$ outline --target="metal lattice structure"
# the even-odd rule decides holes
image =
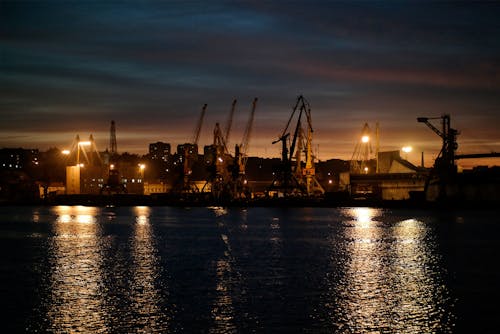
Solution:
[[[116,130],[115,121],[113,120],[111,121],[110,132],[110,152],[111,156],[116,156],[114,155],[118,154],[117,147]]]
[[[361,135],[355,146],[353,154],[350,161],[350,172],[354,174],[366,174],[370,172],[370,165],[369,163],[372,156],[372,149],[371,140],[372,142],[371,134],[371,130],[367,123],[365,123],[361,132]]]
[[[317,180],[315,176],[314,158],[312,152],[312,144],[313,130],[312,126],[311,109],[309,103],[302,95],[298,97],[289,119],[281,135],[273,144],[280,142],[282,143],[282,159],[280,167],[268,191],[277,191],[283,193],[283,196],[293,195],[296,196],[315,196],[324,194],[324,190]],[[289,129],[293,119],[297,122],[292,136]],[[306,117],[304,130],[303,126],[302,116]]]

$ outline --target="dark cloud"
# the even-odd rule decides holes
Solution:
[[[299,94],[304,94],[312,104],[316,141],[321,147],[321,158],[348,158],[364,122],[381,122],[381,146],[394,150],[404,141],[434,153],[439,149],[439,138],[414,120],[419,116],[451,114],[457,128],[463,128],[461,149],[465,151],[499,150],[497,125],[500,100],[500,26],[498,19],[500,4],[492,2],[480,3],[454,2],[341,2],[319,1],[308,2],[258,1],[237,2],[175,1],[17,1],[5,0],[0,3],[0,146],[52,147],[65,145],[61,141],[70,142],[76,133],[83,135],[94,133],[101,146],[106,146],[110,119],[117,120],[119,149],[144,153],[149,142],[160,140],[171,142],[174,146],[189,139],[203,104],[208,103],[209,107],[200,143],[209,144],[214,123],[225,121],[233,98],[239,98],[234,139],[241,137],[253,97],[259,96],[251,153],[279,157],[279,148],[270,144],[281,131]]]

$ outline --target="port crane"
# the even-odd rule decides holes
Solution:
[[[178,152],[181,156],[182,168],[182,173],[181,180],[182,184],[181,188],[181,192],[186,193],[197,192],[198,188],[193,184],[191,180],[192,168],[198,155],[198,142],[205,114],[206,114],[207,104],[204,104],[194,130],[192,138],[190,143],[186,143],[178,146]]]
[[[213,144],[205,148],[206,153],[208,148],[210,152],[208,160],[206,155],[205,157],[208,167],[210,176],[209,181],[211,184],[211,190],[212,196],[218,199],[226,192],[226,185],[230,178],[229,176],[228,163],[231,159],[227,147],[224,134],[223,133],[219,123],[216,123],[214,128],[213,137]],[[203,188],[203,192],[208,183],[208,181]]]
[[[112,157],[116,156],[118,154],[117,145],[116,132],[116,128],[115,121],[113,120],[111,121],[110,132],[110,153]]]
[[[207,103],[206,105],[205,103],[202,109],[198,120],[193,134],[193,138],[191,142],[193,145],[197,146],[203,123],[203,122],[207,107]]]
[[[371,143],[373,140],[371,137],[372,132],[368,124],[369,123],[365,123],[362,129],[360,138],[358,142],[356,143],[354,151],[350,161],[350,172],[354,174],[366,174],[371,173],[374,171],[370,162],[373,151]],[[376,144],[375,155],[378,161],[378,146],[379,128],[378,123],[376,123],[375,130],[375,140]],[[376,169],[375,167],[375,172],[378,172],[378,165]]]
[[[225,133],[224,134],[218,122],[214,129],[214,137],[213,144],[205,149],[210,151],[209,156],[206,160],[210,173],[211,192],[213,197],[217,199],[229,199],[240,198],[249,196],[247,184],[245,177],[245,168],[248,157],[247,155],[256,106],[257,98],[255,98],[253,102],[248,122],[247,122],[242,141],[241,143],[235,145],[235,154],[234,159],[230,154],[228,148],[227,141],[229,137],[231,125],[236,103],[234,99],[228,120]]]
[[[442,139],[442,146],[437,158],[427,180],[425,187],[425,191],[426,193],[431,182],[438,184],[439,188],[437,197],[442,198],[446,197],[446,186],[451,183],[452,183],[457,173],[457,168],[455,162],[455,152],[458,148],[457,139],[457,135],[460,133],[455,129],[451,128],[451,119],[450,115],[446,114],[439,117],[418,117],[417,120],[420,123],[424,123]],[[437,119],[441,120],[441,130],[429,121]]]
[[[280,142],[282,143],[282,156],[281,163],[269,188],[267,192],[275,190],[282,191],[284,196],[291,194],[301,196],[314,196],[324,194],[324,190],[317,180],[315,176],[314,158],[312,152],[312,136],[313,132],[310,103],[301,95],[298,98],[286,125],[282,133],[277,140],[273,141],[273,144]],[[289,149],[288,144],[291,134],[289,128],[296,115],[296,121],[297,119]],[[302,126],[302,118],[305,115],[307,125],[305,135]],[[303,169],[302,153],[305,153],[305,165]],[[305,146],[303,140],[304,135],[306,139]],[[295,157],[295,165],[291,162]]]
[[[232,103],[231,109],[226,124],[224,136],[224,140],[226,145],[226,149],[227,149],[227,145],[229,145],[230,136],[233,119],[233,116],[235,111],[237,100],[238,99],[234,99]]]
[[[233,197],[240,198],[245,197],[249,197],[249,191],[245,174],[246,174],[246,166],[248,159],[248,150],[254,121],[254,117],[256,109],[258,99],[257,97],[253,99],[251,111],[244,132],[241,143],[235,145],[235,153],[234,162],[232,168],[233,193]]]
[[[108,177],[107,181],[100,190],[100,194],[105,192],[109,194],[114,193],[127,193],[127,189],[121,181],[120,173],[117,165],[118,153],[117,148],[116,129],[116,125],[114,120],[112,119],[110,129],[110,149],[109,153],[106,149],[106,164],[108,172]]]
[[[82,162],[82,155],[87,165],[102,165],[103,162],[96,144],[92,133],[87,141],[81,141],[78,134],[74,139],[70,149],[68,160],[70,161],[74,158],[74,164],[79,166]]]

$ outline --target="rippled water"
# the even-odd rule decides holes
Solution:
[[[51,208],[0,208],[1,274],[3,301],[3,328],[12,331],[67,333],[71,332],[114,333],[138,332],[149,333],[324,332],[347,333],[451,333],[473,329],[493,332],[494,311],[496,307],[498,270],[491,265],[496,259],[492,252],[498,246],[496,212],[429,212],[359,208],[251,208],[247,209],[146,207],[106,208],[60,206]]]

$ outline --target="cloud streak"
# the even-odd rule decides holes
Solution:
[[[71,134],[69,143],[76,133],[98,133],[104,147],[107,142],[107,131],[111,118],[117,121],[119,148],[144,154],[150,142],[162,140],[176,145],[190,138],[201,107],[206,102],[209,106],[201,143],[209,145],[215,121],[225,122],[233,98],[239,98],[239,117],[234,131],[242,131],[253,97],[259,97],[254,136],[250,153],[279,157],[279,149],[269,143],[281,132],[298,94],[304,94],[311,103],[316,124],[315,138],[321,146],[322,158],[349,158],[357,134],[365,122],[381,122],[382,128],[390,129],[381,145],[391,149],[408,140],[420,140],[427,151],[439,150],[439,140],[415,122],[416,117],[450,113],[465,134],[484,133],[485,147],[498,144],[498,134],[495,125],[500,107],[500,27],[497,23],[500,7],[497,3],[409,3],[379,2],[372,3],[312,2],[169,2],[19,1],[0,2],[0,132],[0,146],[26,146],[33,147],[62,146],[62,138]],[[481,151],[481,147],[466,137],[461,150]],[[435,148],[427,143],[436,140]],[[28,136],[16,137],[20,132]]]

